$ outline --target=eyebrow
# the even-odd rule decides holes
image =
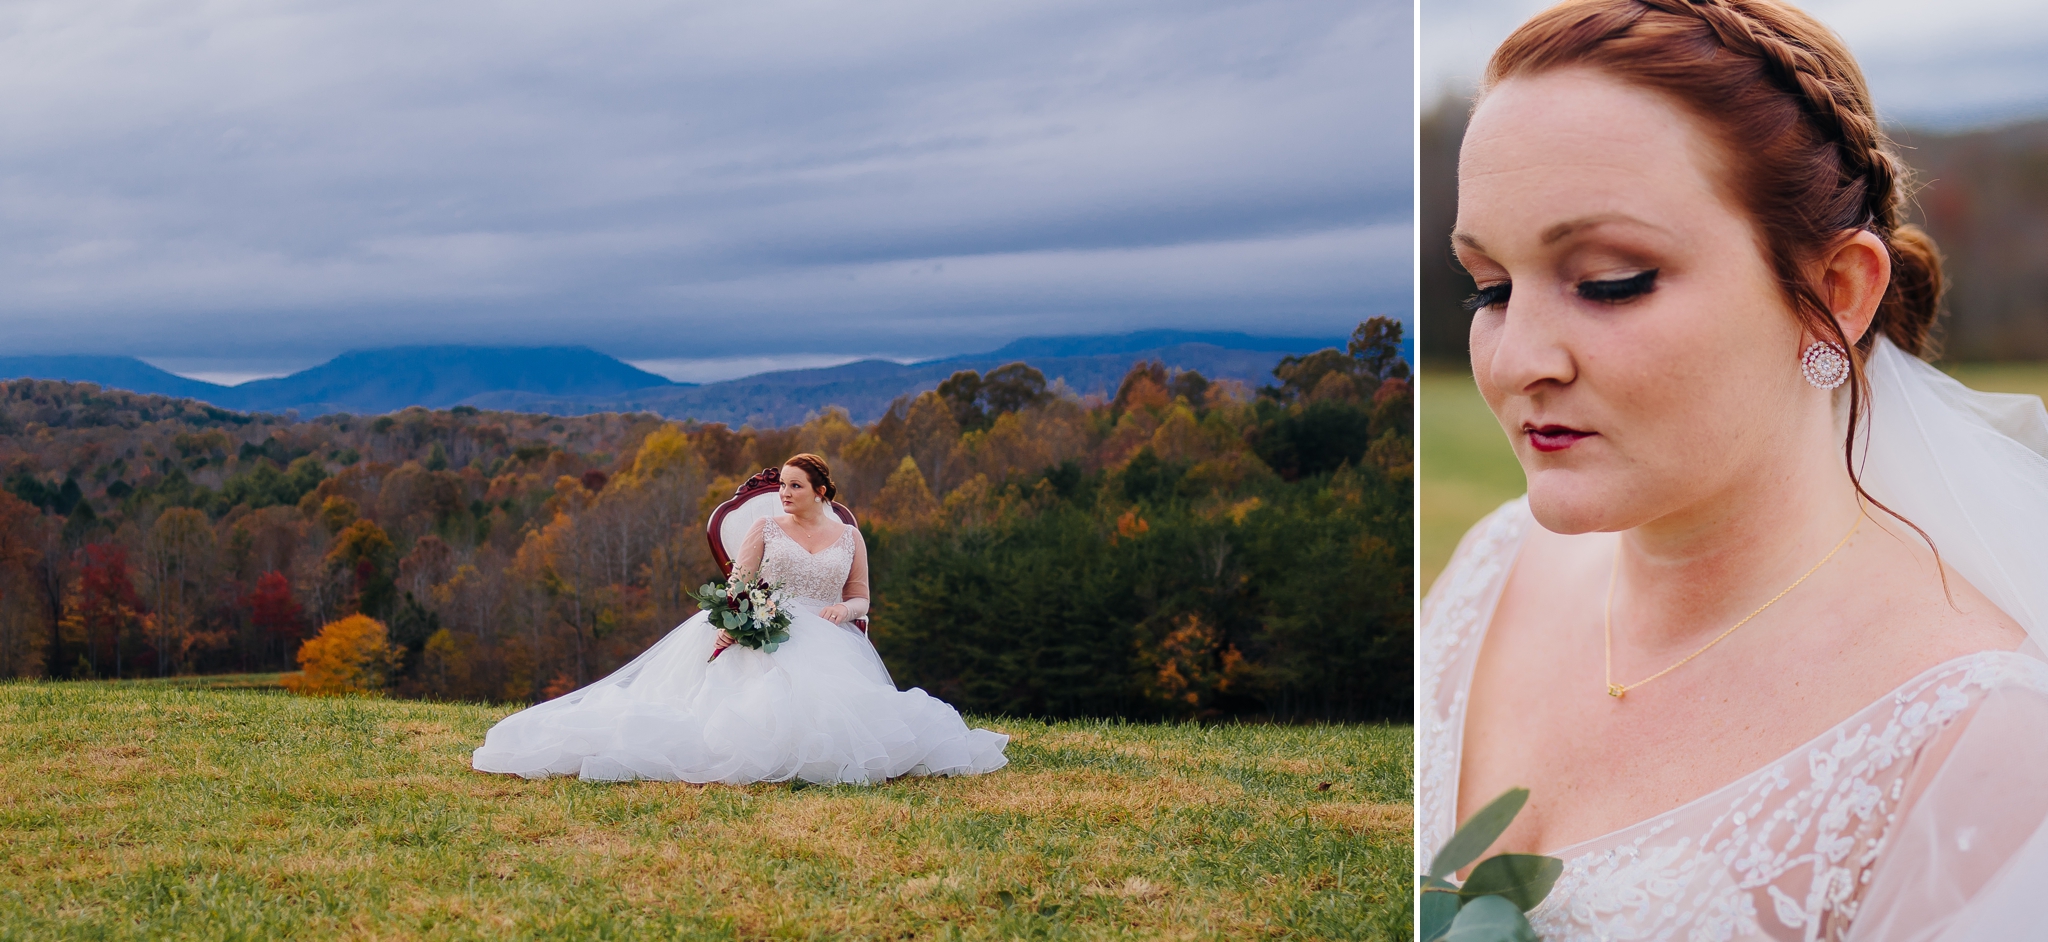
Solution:
[[[1554,225],[1544,231],[1540,241],[1546,245],[1553,244],[1579,232],[1604,225],[1618,223],[1638,226],[1662,232],[1668,232],[1664,228],[1635,217],[1619,213],[1607,213],[1583,217]]]
[[[1605,225],[1618,223],[1638,226],[1668,234],[1669,230],[1636,217],[1618,213],[1606,213],[1582,217],[1556,224],[1544,230],[1540,238],[1541,245],[1552,245],[1582,231]],[[1477,238],[1465,232],[1457,231],[1451,236],[1454,243],[1484,252],[1484,247]]]

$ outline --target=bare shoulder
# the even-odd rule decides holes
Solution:
[[[1927,666],[1980,651],[2017,649],[2028,640],[2025,629],[1958,572],[1938,561],[1934,550],[1909,529],[1890,520],[1879,522],[1883,532],[1870,541],[1876,550],[1854,576],[1852,588],[1858,598],[1848,604],[1868,623],[1867,640],[1873,649],[1892,649],[1891,654]]]
[[[1995,604],[1964,577],[1950,568],[1944,567],[1947,583],[1945,592],[1940,585],[1923,586],[1919,598],[1910,600],[1912,610],[1905,619],[1921,624],[1930,644],[1950,658],[1984,650],[2014,650],[2027,640],[2026,631],[2018,622]]]

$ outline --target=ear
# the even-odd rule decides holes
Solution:
[[[1878,236],[1866,230],[1856,230],[1846,234],[1822,257],[1820,295],[1840,325],[1851,346],[1855,345],[1868,330],[1889,285],[1891,262],[1889,251]]]

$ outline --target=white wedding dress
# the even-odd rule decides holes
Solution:
[[[736,572],[758,567],[768,582],[782,582],[796,609],[787,640],[774,653],[733,645],[709,662],[717,631],[701,611],[618,671],[582,689],[511,715],[493,727],[472,757],[475,769],[534,778],[564,774],[599,780],[645,779],[738,784],[799,778],[812,783],[877,783],[900,776],[980,774],[1004,767],[1007,736],[984,729],[969,729],[954,709],[917,688],[900,692],[864,634],[816,615],[820,608],[866,594],[866,550],[856,529],[846,525],[836,541],[813,555],[769,517],[756,522],[736,560]]]
[[[1975,393],[1881,340],[1871,358],[1872,408],[1863,478],[1871,493],[1927,530],[1949,564],[2026,628],[2032,640],[2019,652],[1979,651],[1930,668],[1799,748],[1667,813],[1547,854],[1564,860],[1563,875],[1529,920],[1545,940],[1879,940],[2048,939],[2048,664],[2039,656],[2048,626],[2048,417],[2038,399]],[[1475,661],[1523,538],[1536,523],[1520,498],[1475,525],[1428,594],[1417,630],[1417,862],[1421,871],[1454,832],[1464,724]]]

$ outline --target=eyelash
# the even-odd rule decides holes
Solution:
[[[1576,287],[1576,291],[1582,299],[1603,303],[1616,304],[1631,300],[1653,290],[1659,269],[1650,269],[1626,278],[1609,280],[1580,282]]]
[[[1580,282],[1576,287],[1576,293],[1583,299],[1600,303],[1619,304],[1653,291],[1659,269],[1651,269],[1626,278]],[[1507,303],[1511,295],[1511,283],[1502,283],[1483,287],[1462,301],[1461,306],[1470,314],[1487,308]]]
[[[1486,308],[1506,304],[1511,292],[1511,283],[1501,283],[1480,288],[1477,292],[1462,301],[1461,305],[1467,313],[1475,313]]]

